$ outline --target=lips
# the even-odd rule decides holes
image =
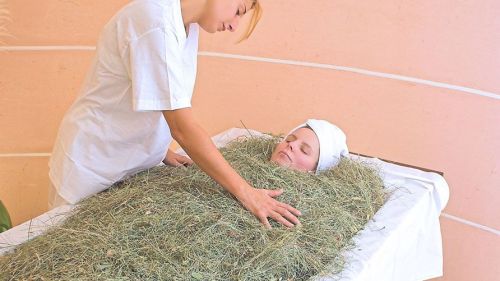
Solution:
[[[226,30],[225,24],[223,23],[221,23],[217,29],[218,32],[221,32]]]
[[[292,162],[291,158],[286,152],[280,151],[279,154],[285,155],[289,160],[291,162]]]

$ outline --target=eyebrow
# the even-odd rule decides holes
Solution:
[[[302,144],[303,145],[305,146],[312,151],[313,150],[311,146],[306,142],[303,141]],[[288,135],[291,136],[293,136],[296,140],[297,138],[297,136],[296,135],[292,133],[293,134]]]

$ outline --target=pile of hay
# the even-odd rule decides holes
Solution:
[[[339,272],[343,265],[341,251],[350,245],[351,238],[362,228],[384,202],[383,184],[375,169],[346,158],[335,168],[318,175],[287,170],[267,161],[278,138],[252,138],[232,143],[221,150],[224,156],[241,175],[257,188],[284,188],[286,192],[278,199],[299,209],[303,214],[300,218],[302,226],[289,229],[274,223],[272,230],[267,230],[226,191],[195,166],[187,168],[156,167],[117,184],[108,190],[84,201],[62,225],[18,247],[15,252],[0,258],[0,277],[4,280],[100,280],[109,278],[113,280],[303,280],[326,271]]]

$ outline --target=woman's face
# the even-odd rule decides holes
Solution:
[[[299,128],[286,137],[285,139],[276,146],[271,156],[271,160],[281,166],[300,171],[315,171],[319,158],[319,141],[315,133],[310,128]]]
[[[218,31],[226,31],[224,30],[235,31],[238,27],[240,18],[248,11],[252,8],[253,0],[206,0],[205,8],[203,13],[197,23],[206,31],[210,33],[214,33]]]

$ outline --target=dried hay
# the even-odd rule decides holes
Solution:
[[[20,246],[12,253],[0,258],[0,269],[2,280],[262,280],[304,280],[327,271],[339,272],[343,265],[341,251],[351,246],[351,239],[367,222],[384,202],[383,183],[375,168],[344,158],[336,168],[317,175],[292,171],[268,162],[278,137],[268,138],[253,138],[233,142],[221,150],[224,156],[241,175],[256,187],[273,189],[282,187],[286,190],[279,200],[290,204],[303,212],[300,219],[303,226],[287,229],[274,222],[271,230],[266,229],[230,195],[196,166],[186,168],[156,167],[116,184],[107,191],[85,200],[63,224]]]

